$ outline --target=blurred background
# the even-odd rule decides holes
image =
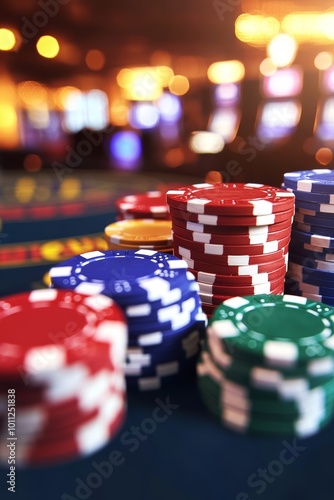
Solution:
[[[146,173],[151,172],[204,178],[210,170],[220,171],[226,180],[261,182],[279,186],[285,171],[315,168],[333,168],[334,118],[334,8],[331,0],[185,0],[181,1],[125,0],[14,0],[0,3],[0,167],[2,172],[19,171],[27,173],[54,172],[58,179],[88,170]]]

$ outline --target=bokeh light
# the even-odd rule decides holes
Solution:
[[[58,54],[60,49],[59,44],[56,38],[52,36],[48,35],[47,35],[40,37],[36,45],[38,53],[42,56],[46,58],[55,58]]]
[[[5,51],[9,51],[13,49],[16,43],[16,39],[14,33],[10,30],[5,28],[1,28],[0,31],[0,50]]]
[[[88,68],[94,71],[98,71],[102,69],[105,65],[105,58],[104,53],[99,50],[93,49],[88,51],[85,58],[86,64]]]
[[[330,149],[326,147],[322,147],[321,149],[320,147],[316,153],[315,157],[318,163],[319,163],[324,166],[329,164],[333,159],[333,153]]]
[[[190,87],[189,79],[182,75],[175,75],[172,79],[169,84],[169,88],[170,92],[174,94],[179,96],[183,95],[187,93]]]
[[[292,37],[287,34],[281,33],[273,38],[269,44],[267,48],[267,54],[272,60],[275,66],[279,67],[283,67],[287,66],[293,62],[296,56],[298,46],[296,42]]]
[[[217,84],[225,84],[239,82],[244,78],[245,74],[245,68],[242,62],[235,60],[226,61],[216,62],[210,65],[208,72],[208,77],[211,82]]]

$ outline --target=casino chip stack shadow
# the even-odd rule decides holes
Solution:
[[[172,220],[173,242],[174,254],[184,260],[196,278],[199,286],[203,310],[210,317],[221,302],[230,297],[266,293],[278,294],[283,293],[294,207],[295,195],[283,189],[257,184],[238,184],[228,183],[212,184],[204,183],[167,191],[167,200]]]
[[[92,454],[107,444],[119,431],[125,417],[126,407],[124,363],[127,340],[127,325],[122,309],[109,298],[101,295],[87,296],[68,290],[43,289],[0,298],[0,327],[1,335],[0,358],[0,462],[8,465],[9,450],[8,445],[10,441],[17,465],[25,466],[50,464],[55,462],[75,459]],[[8,417],[8,402],[9,394],[15,424]]]
[[[334,171],[325,169],[290,172],[284,175],[284,187],[294,193],[296,198],[296,212],[292,231],[290,248],[289,267],[287,277],[286,292],[298,295],[330,305],[334,305]]]
[[[209,411],[227,427],[241,433],[258,433],[264,435],[289,435],[304,438],[315,434],[332,420],[334,407],[334,308],[302,297],[286,295],[260,295],[244,297],[233,297],[223,302],[216,310],[209,323],[208,334],[197,368],[199,389],[203,400]]]
[[[142,391],[159,389],[170,382],[181,380],[189,375],[194,375],[201,340],[204,336],[207,318],[202,310],[198,292],[199,288],[192,274],[188,272],[186,263],[177,257],[152,250],[141,249],[139,250],[111,250],[103,252],[97,251],[79,255],[54,267],[50,271],[52,286],[58,289],[68,289],[89,295],[102,294],[112,298],[123,310],[127,319],[129,336],[125,367],[128,388]]]

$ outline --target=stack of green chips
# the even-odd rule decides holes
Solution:
[[[237,431],[246,433],[279,434],[293,435],[297,437],[307,437],[316,433],[332,419],[334,408],[334,308],[302,297],[286,295],[257,295],[245,297],[234,297],[223,302],[215,311],[209,323],[207,339],[197,366],[199,388],[204,402],[208,408],[226,426]]]

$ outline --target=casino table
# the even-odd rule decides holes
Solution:
[[[334,442],[334,422],[316,436],[306,439],[296,439],[282,436],[275,438],[241,435],[225,429],[208,414],[200,400],[195,381],[189,380],[179,385],[151,393],[129,394],[128,405],[128,416],[117,438],[101,451],[87,458],[50,467],[23,469],[17,471],[17,491],[15,497],[24,500],[41,500],[47,498],[51,500],[82,499],[91,498],[95,500],[123,499],[154,500],[243,500],[260,498],[271,500],[311,500],[332,498],[332,462]],[[4,491],[5,471],[2,467],[1,482]]]
[[[189,378],[181,383],[173,384],[160,390],[141,393],[128,392],[128,407],[127,418],[117,436],[105,447],[91,456],[67,462],[36,467],[18,468],[16,472],[16,490],[14,498],[25,500],[67,500],[91,498],[95,500],[250,500],[258,498],[272,500],[324,500],[332,497],[332,462],[334,443],[334,421],[315,436],[305,439],[296,439],[290,436],[267,437],[255,435],[242,435],[225,428],[209,414],[201,400],[195,378]],[[114,181],[115,191],[125,193],[135,188],[137,192],[155,188],[169,179],[147,178],[134,177],[122,176]],[[12,498],[6,487],[8,468],[1,466],[1,498]],[[64,238],[69,236],[69,225],[64,224]],[[53,261],[44,259],[42,272]],[[50,228],[45,239],[54,238]],[[26,276],[29,280],[38,267]],[[7,181],[7,191],[2,195],[10,197]],[[115,215],[111,208],[110,217]],[[57,237],[62,238],[61,230]]]

